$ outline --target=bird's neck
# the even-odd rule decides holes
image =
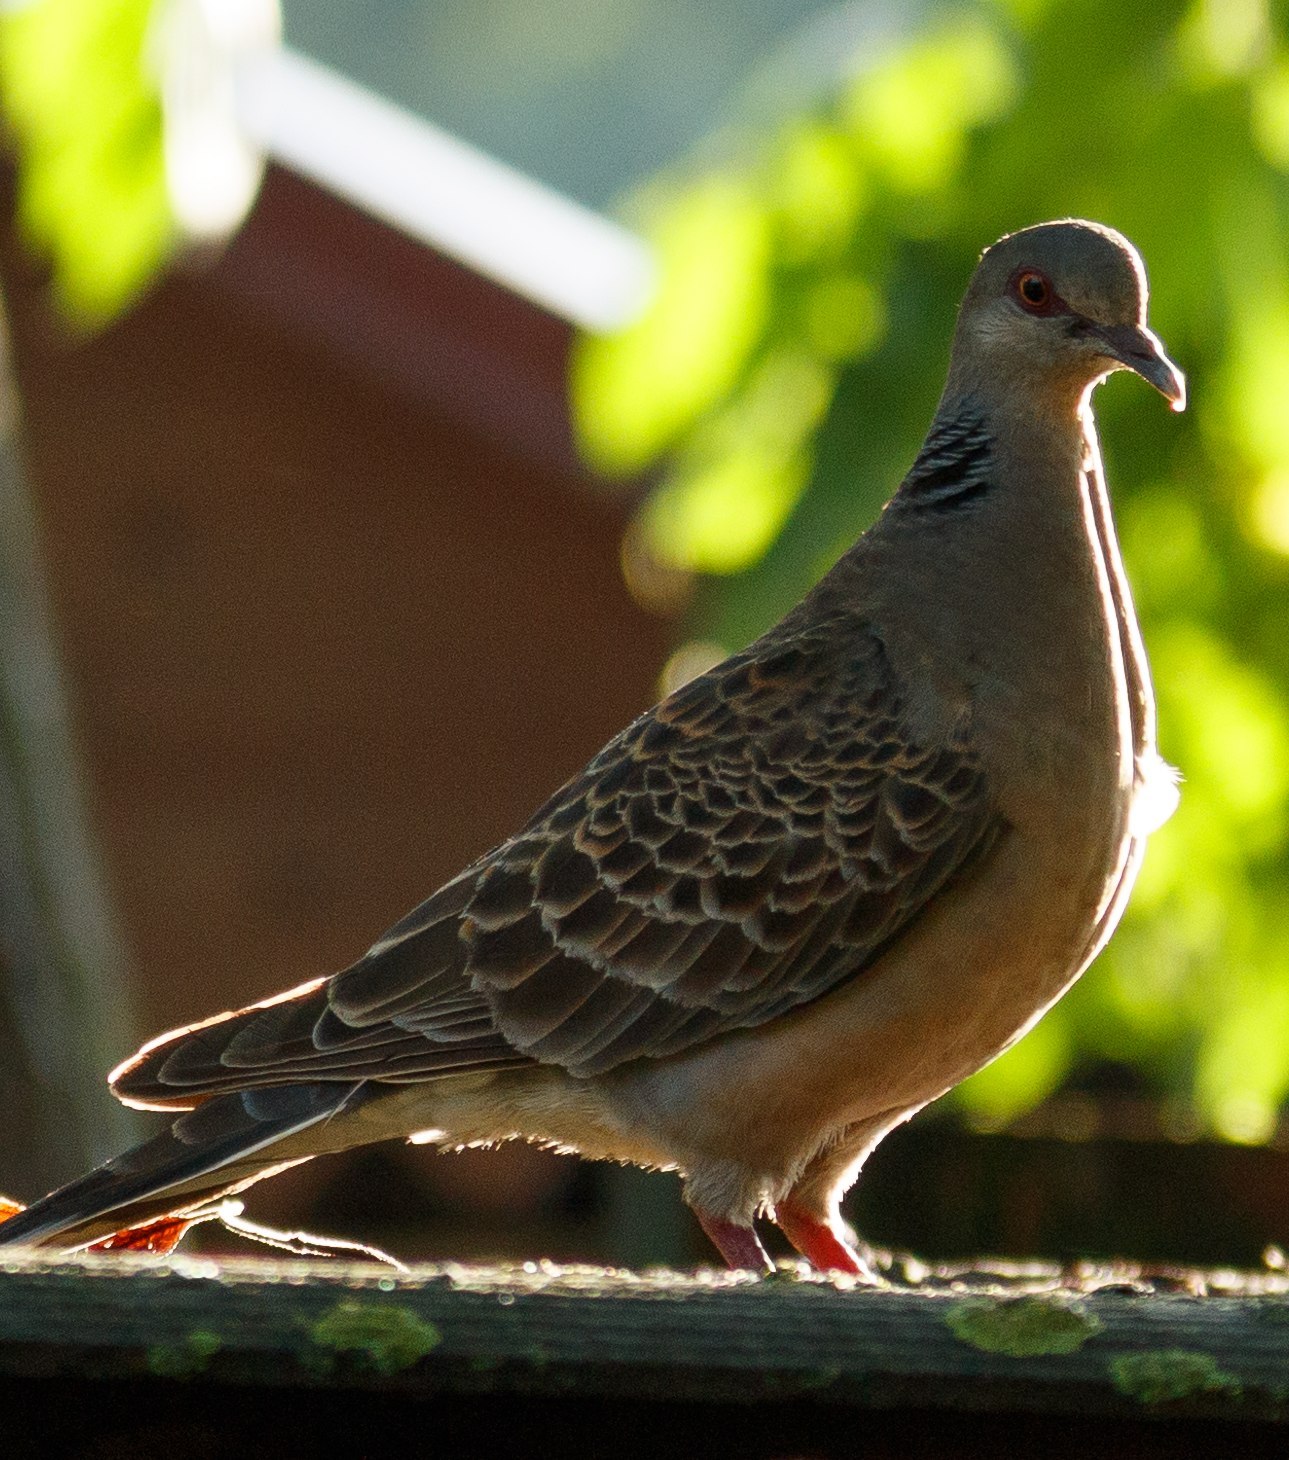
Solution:
[[[1013,407],[974,394],[945,398],[917,463],[882,518],[874,548],[901,564],[896,571],[872,575],[901,592],[908,583],[925,584],[929,601],[911,623],[920,640],[895,647],[896,656],[924,675],[931,660],[967,701],[986,688],[992,704],[1048,704],[1052,718],[1091,738],[1137,741],[1154,729],[1145,663],[1104,489],[1094,423],[1085,399],[1073,409]],[[1089,698],[1089,685],[1104,689]],[[1131,724],[1123,718],[1135,704]]]

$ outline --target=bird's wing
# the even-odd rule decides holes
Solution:
[[[680,689],[621,733],[516,835],[427,900],[346,971],[276,1001],[161,1040],[126,1067],[116,1084],[125,1098],[163,1103],[249,1085],[323,1079],[413,1082],[464,1069],[496,1068],[538,1059],[586,1077],[640,1056],[663,1057],[727,1031],[752,1027],[824,994],[869,965],[957,871],[987,848],[1001,823],[965,726],[934,744],[921,744],[910,734],[902,693],[879,638],[862,625],[824,621],[772,634]]]

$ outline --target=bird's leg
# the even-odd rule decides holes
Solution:
[[[752,1225],[742,1225],[695,1208],[695,1214],[703,1229],[731,1269],[773,1272],[773,1266]]]
[[[838,1224],[815,1212],[790,1196],[775,1205],[775,1221],[794,1248],[800,1253],[820,1272],[839,1271],[852,1274],[867,1282],[875,1284],[879,1281],[873,1270],[854,1247],[838,1230]]]

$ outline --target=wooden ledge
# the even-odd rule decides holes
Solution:
[[[1282,1274],[1195,1273],[1169,1275],[1170,1293],[1134,1270],[1090,1267],[1074,1275],[1036,1264],[923,1270],[919,1285],[872,1290],[785,1269],[769,1280],[721,1272],[636,1274],[590,1267],[442,1265],[398,1272],[368,1262],[105,1255],[58,1259],[22,1253],[0,1263],[0,1374],[16,1377],[65,1373],[89,1366],[98,1374],[182,1376],[295,1387],[325,1382],[354,1388],[548,1392],[753,1401],[801,1396],[836,1404],[1126,1414],[1152,1410],[1280,1420],[1289,1417],[1289,1279]]]
[[[544,1399],[603,1406],[737,1408],[744,1426],[785,1407],[853,1428],[859,1410],[888,1428],[897,1413],[934,1417],[919,1428],[992,1416],[1013,1428],[1025,1416],[1095,1421],[1134,1428],[1192,1422],[1248,1437],[1262,1431],[1282,1446],[1289,1415],[1289,1278],[1280,1273],[1175,1273],[1144,1278],[1137,1269],[1088,1267],[1071,1272],[1035,1265],[913,1270],[918,1284],[873,1291],[786,1270],[768,1281],[728,1273],[631,1273],[551,1265],[424,1267],[402,1273],[364,1262],[104,1255],[57,1260],[19,1253],[0,1264],[0,1401],[12,1417],[25,1395],[51,1383],[156,1396],[160,1391],[237,1394],[236,1408],[278,1391],[312,1391],[382,1399],[390,1414],[406,1399],[487,1398],[494,1408]],[[931,1447],[918,1454],[976,1453]],[[1169,1453],[1190,1453],[1173,1439]]]

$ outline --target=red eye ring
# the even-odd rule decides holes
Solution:
[[[1050,282],[1046,275],[1036,269],[1029,268],[1019,271],[1015,277],[1013,286],[1016,297],[1023,307],[1031,313],[1042,314],[1050,311],[1055,301],[1055,295]]]

